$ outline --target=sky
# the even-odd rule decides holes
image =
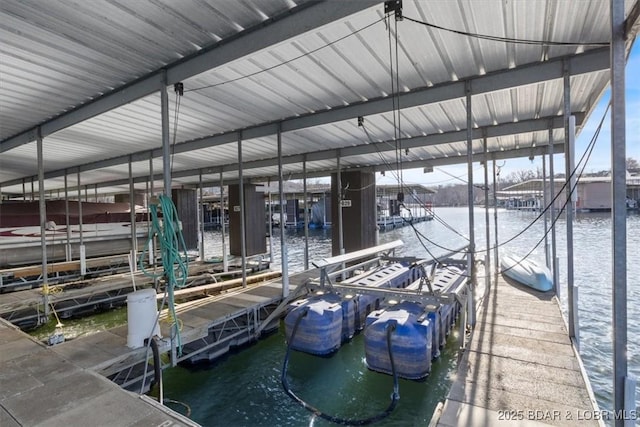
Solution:
[[[640,42],[636,42],[629,57],[626,69],[626,157],[632,157],[640,162]],[[466,183],[467,177],[467,164],[451,166],[436,167],[432,173],[423,173],[422,168],[403,171],[403,179],[406,184],[422,184],[430,186],[445,185]],[[594,150],[584,172],[593,172],[611,169],[610,158],[611,149],[610,126],[611,120],[608,114],[598,138]],[[598,103],[576,140],[576,164],[584,152],[596,129],[610,99],[610,91],[608,88]],[[542,169],[542,161],[540,155],[532,162],[527,158],[506,160],[497,164],[502,166],[500,175],[504,177],[514,171]],[[564,173],[564,154],[554,155],[554,165],[556,173]],[[484,176],[483,168],[478,163],[474,163],[474,182],[483,182]],[[395,179],[388,174],[384,177],[377,173],[377,183],[382,184],[396,184]],[[491,168],[489,176],[491,180]]]

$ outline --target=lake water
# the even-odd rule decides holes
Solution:
[[[165,396],[188,404],[192,411],[191,418],[204,426],[283,426],[330,425],[325,420],[317,419],[290,399],[282,389],[279,378],[286,349],[284,335],[281,329],[277,332],[210,365],[190,369],[179,367],[165,372]],[[612,404],[611,255],[611,230],[609,214],[579,214],[574,225],[575,282],[580,288],[580,303],[579,307],[581,351],[600,409],[610,411]],[[363,336],[356,336],[353,341],[345,345],[333,357],[321,358],[293,352],[290,363],[289,376],[290,385],[298,395],[323,411],[342,417],[368,417],[386,408],[392,389],[392,377],[368,371],[364,362]],[[400,402],[393,414],[378,425],[387,426],[427,425],[437,403],[446,396],[456,365],[457,335],[450,338],[441,358],[434,363],[432,374],[424,382],[400,381]],[[630,375],[640,379],[640,308],[635,302],[640,300],[640,250],[640,215],[628,215],[628,350]],[[521,232],[538,215],[534,213],[498,210],[499,241],[503,242]],[[465,244],[465,239],[436,220],[417,224],[416,228],[427,238],[443,247],[455,249]],[[410,226],[380,234],[380,243],[401,239],[406,243],[399,254],[429,257],[428,253]],[[543,234],[543,224],[541,219],[521,236],[500,248],[501,252],[524,256],[534,247]],[[304,235],[302,230],[286,230],[290,272],[303,269]],[[435,214],[463,236],[468,236],[468,210],[464,208],[438,208]],[[330,230],[310,230],[309,246],[312,260],[330,256]],[[561,283],[566,286],[565,222],[561,218],[558,222],[557,241]],[[480,250],[485,248],[484,209],[475,209],[476,247]],[[219,232],[207,232],[205,238],[206,256],[211,257],[221,255]],[[279,231],[274,229],[274,268],[278,268],[280,256]],[[544,262],[544,248],[541,244],[531,255],[537,261]],[[436,256],[444,251],[425,241],[426,248]],[[491,242],[493,242],[493,211],[491,211]],[[566,288],[561,294],[566,297]]]

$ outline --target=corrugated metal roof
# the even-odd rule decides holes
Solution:
[[[385,20],[381,2],[370,7],[360,11],[317,27],[305,20],[311,30],[184,79],[185,94],[180,98],[169,90],[170,139],[178,144],[171,163],[177,185],[198,184],[200,171],[205,181],[217,181],[223,168],[226,180],[236,179],[238,158],[235,131],[246,130],[242,158],[248,164],[243,176],[258,178],[277,175],[275,126],[269,124],[300,122],[281,136],[286,171],[293,176],[302,172],[299,155],[308,154],[307,170],[312,174],[334,171],[339,149],[343,167],[386,166],[395,163],[394,137],[400,125],[402,139],[429,138],[425,146],[413,144],[402,162],[466,162],[466,113],[463,87],[454,83],[467,79],[481,91],[472,96],[473,127],[490,131],[495,126],[538,119],[545,122],[562,113],[562,80],[551,65],[543,73],[533,67],[524,81],[529,65],[597,50],[591,45],[559,46],[505,43],[456,34],[409,21]],[[176,3],[168,0],[74,2],[70,0],[58,0],[44,4],[42,0],[5,0],[0,7],[0,77],[0,148],[14,136],[81,106],[121,88],[124,100],[137,81],[165,67],[183,64],[196,53],[244,40],[257,30],[277,41],[279,29],[270,34],[271,19],[310,3],[290,0],[247,1],[193,0]],[[127,190],[127,184],[107,187],[109,182],[128,179],[128,156],[133,155],[133,175],[142,182],[149,173],[149,157],[154,157],[154,173],[161,174],[161,99],[157,91],[44,137],[44,168],[52,177],[44,188],[59,188],[64,170],[73,175],[79,166],[84,184]],[[578,2],[531,2],[471,1],[429,3],[405,0],[404,16],[455,30],[518,39],[590,42],[608,41],[608,3],[597,0]],[[31,181],[37,172],[35,142],[0,151],[0,182],[2,192],[21,192],[21,179]],[[572,112],[590,112],[608,82],[608,72],[594,64],[594,71],[572,75]],[[487,138],[490,152],[528,156],[527,150],[547,143],[547,131],[536,129]],[[392,91],[424,97],[424,102],[398,103],[402,111],[394,120]],[[308,7],[324,11],[346,5],[337,2],[325,7],[320,3]],[[394,63],[397,39],[397,81],[390,76],[390,63]],[[491,73],[499,73],[501,85],[491,90]],[[474,136],[474,152],[482,153],[482,141]],[[364,115],[365,128],[357,126],[356,116]],[[318,124],[306,125],[302,119],[317,118]],[[554,139],[560,142],[563,130],[555,130]],[[627,12],[638,1],[627,0]],[[447,140],[438,145],[438,134]],[[260,137],[250,136],[258,128]]]

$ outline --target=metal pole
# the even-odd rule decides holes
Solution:
[[[137,265],[136,261],[137,257],[137,242],[136,219],[136,214],[135,193],[133,177],[132,164],[132,156],[129,156],[128,168],[129,176],[129,194],[130,214],[131,228],[130,226],[131,234],[131,268],[133,272],[137,271]]]
[[[308,205],[307,182],[306,155],[305,153],[303,161],[303,182],[304,204],[304,238],[305,242],[304,257],[304,266],[305,270],[309,270],[309,220]]]
[[[341,155],[340,150],[338,150],[337,159],[337,181],[338,203],[338,207],[337,211],[338,213],[338,232],[339,254],[344,254],[345,252],[344,248],[343,227],[342,197],[342,192],[341,169]]]
[[[490,271],[491,267],[490,250],[490,224],[489,205],[488,201],[489,197],[488,163],[488,148],[486,134],[483,139],[484,159],[484,187],[485,209],[486,254],[485,265],[485,285],[487,288],[490,284]]]
[[[473,310],[475,306],[475,302],[473,298],[473,287],[477,284],[475,266],[475,245],[474,222],[474,210],[473,171],[473,149],[472,145],[473,139],[471,93],[471,83],[466,81],[466,111],[467,115],[466,119],[467,129],[467,160],[468,182],[469,230],[469,247],[468,270],[471,276],[472,285],[470,289],[470,309],[468,321],[471,326],[475,325],[475,314]]]
[[[498,229],[497,196],[497,172],[496,161],[494,157],[493,164],[493,189],[494,211],[494,261],[496,274],[500,273],[499,272],[499,268],[498,245]]]
[[[238,134],[238,165],[239,183],[240,217],[241,253],[242,286],[247,287],[246,260],[246,241],[245,218],[244,184],[243,179],[242,141],[242,133],[241,130]]]
[[[549,250],[548,227],[548,216],[549,210],[547,209],[548,205],[547,188],[546,158],[546,154],[542,154],[542,167],[543,183],[542,188],[544,215],[543,214],[544,226],[544,237],[545,259],[546,268],[550,268],[550,255]]]
[[[72,252],[70,240],[71,239],[70,218],[69,206],[68,183],[68,174],[65,168],[64,183],[65,212],[66,230],[66,243],[65,258],[67,262],[72,261]]]
[[[568,322],[569,336],[575,339],[576,346],[579,350],[579,343],[577,308],[577,301],[574,301],[574,280],[573,257],[573,210],[572,193],[578,190],[572,186],[574,172],[571,158],[572,146],[571,148],[572,139],[570,121],[571,108],[570,97],[570,73],[568,69],[568,63],[564,62],[564,107],[563,111],[564,121],[565,167],[565,177],[567,183],[566,192],[566,204],[565,208],[566,222],[567,258]]]
[[[550,210],[549,210],[551,221],[551,261],[553,276],[553,281],[558,300],[561,301],[561,287],[559,281],[559,269],[557,257],[556,230],[557,217],[555,211],[555,199],[556,195],[554,171],[554,150],[553,129],[550,127],[548,131],[548,143],[549,165],[549,190]]]
[[[81,276],[84,276],[86,273],[86,249],[84,245],[83,230],[83,218],[82,201],[81,178],[80,171],[78,168],[77,177],[78,206],[78,215],[79,237],[79,252],[80,258]]]
[[[161,95],[161,110],[162,134],[163,171],[164,193],[167,197],[171,197],[171,166],[170,147],[169,124],[169,109],[167,87],[166,89],[167,76],[165,70],[163,78],[164,83],[160,91]]]
[[[154,197],[155,191],[155,180],[153,162],[153,158],[154,157],[150,156],[149,161],[149,172],[150,176],[149,189],[149,199],[147,203],[147,226],[149,231],[151,229],[150,206],[150,200]],[[156,261],[155,251],[156,245],[156,239],[154,234],[150,242],[149,255],[149,262],[154,268],[155,273]]]
[[[204,215],[203,192],[203,186],[202,173],[200,170],[199,175],[199,219],[200,241],[200,260],[204,261],[205,257],[204,244]]]
[[[226,272],[228,271],[228,265],[226,244],[226,240],[225,233],[226,235],[225,218],[226,220],[225,211],[224,186],[223,177],[223,172],[221,167],[220,172],[220,204],[221,226],[222,255],[223,261],[223,271]]]
[[[46,225],[47,218],[44,185],[43,147],[43,137],[42,139],[40,128],[38,128],[37,135],[37,158],[39,193],[39,215],[40,223],[42,267],[42,290],[44,310],[44,321],[47,322],[50,313],[49,300],[48,274],[47,259]]]
[[[279,125],[277,136],[277,144],[278,166],[279,195],[280,213],[280,223],[281,257],[282,286],[283,284],[282,294],[283,298],[288,296],[289,292],[288,262],[287,249],[285,238],[285,231],[284,233],[285,223],[282,201],[284,200],[283,177],[282,150],[282,133]]]
[[[627,387],[629,392],[625,394],[625,381],[632,382],[628,377],[627,357],[627,264],[626,253],[627,249],[626,230],[626,143],[625,134],[626,128],[625,113],[625,0],[611,0],[611,47],[610,51],[611,77],[611,150],[612,172],[612,261],[613,347],[614,387],[614,413],[621,413],[635,409],[635,387]],[[620,427],[625,425],[625,421],[616,417],[615,425]],[[625,408],[625,400],[630,405]],[[627,425],[633,425],[634,421],[630,421]]]
[[[270,262],[272,265],[274,261],[273,244],[273,220],[272,215],[273,217],[272,206],[272,197],[270,183],[270,178],[268,178],[268,217],[269,239],[269,248]]]

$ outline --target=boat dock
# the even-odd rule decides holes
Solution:
[[[557,425],[601,425],[598,420],[607,414],[599,411],[580,359],[570,339],[555,295],[532,290],[500,276],[492,285],[482,304],[468,347],[462,356],[454,382],[443,406],[437,410],[432,424],[443,427],[456,426],[516,425],[524,426]]]
[[[53,347],[46,347],[4,320],[0,319],[0,424],[4,427],[35,426],[51,426],[114,425],[117,419],[117,425],[142,426],[160,425],[167,426],[197,426],[197,424],[159,404],[147,396],[135,394],[125,390],[114,383],[55,351]]]
[[[152,287],[155,283],[154,279],[140,272],[132,273],[124,273],[83,280],[78,280],[49,287],[49,300],[55,311],[56,315],[62,318],[66,318],[123,305],[126,299],[127,294],[138,288]],[[25,328],[32,327],[41,323],[44,314],[43,303],[43,292],[41,287],[13,292],[0,293],[0,316],[18,326]],[[200,282],[207,283],[216,282],[222,277],[237,277],[241,272],[240,266],[233,265],[229,271],[221,273],[221,265],[217,263],[199,262],[191,262],[189,266],[189,272],[190,282]],[[254,273],[261,271],[268,266],[268,262],[260,261],[252,261],[247,263],[247,272]]]
[[[47,347],[0,318],[0,426],[39,425],[113,425],[113,410],[117,408],[119,425],[157,425],[190,426],[197,425],[145,396],[140,396],[129,391],[147,390],[153,377],[153,363],[149,363],[146,375],[144,365],[151,353],[146,347],[135,349],[127,348],[127,325]],[[257,333],[268,326],[261,323],[273,321],[268,317],[282,299],[282,284],[280,280],[271,280],[178,306],[177,310],[182,328],[183,351],[171,363],[197,358],[214,358],[228,351],[230,347],[241,345],[255,339]],[[311,277],[317,276],[317,270],[291,275],[289,283],[291,295]],[[169,326],[161,321],[162,338],[159,342],[160,354],[175,352],[171,344]]]

